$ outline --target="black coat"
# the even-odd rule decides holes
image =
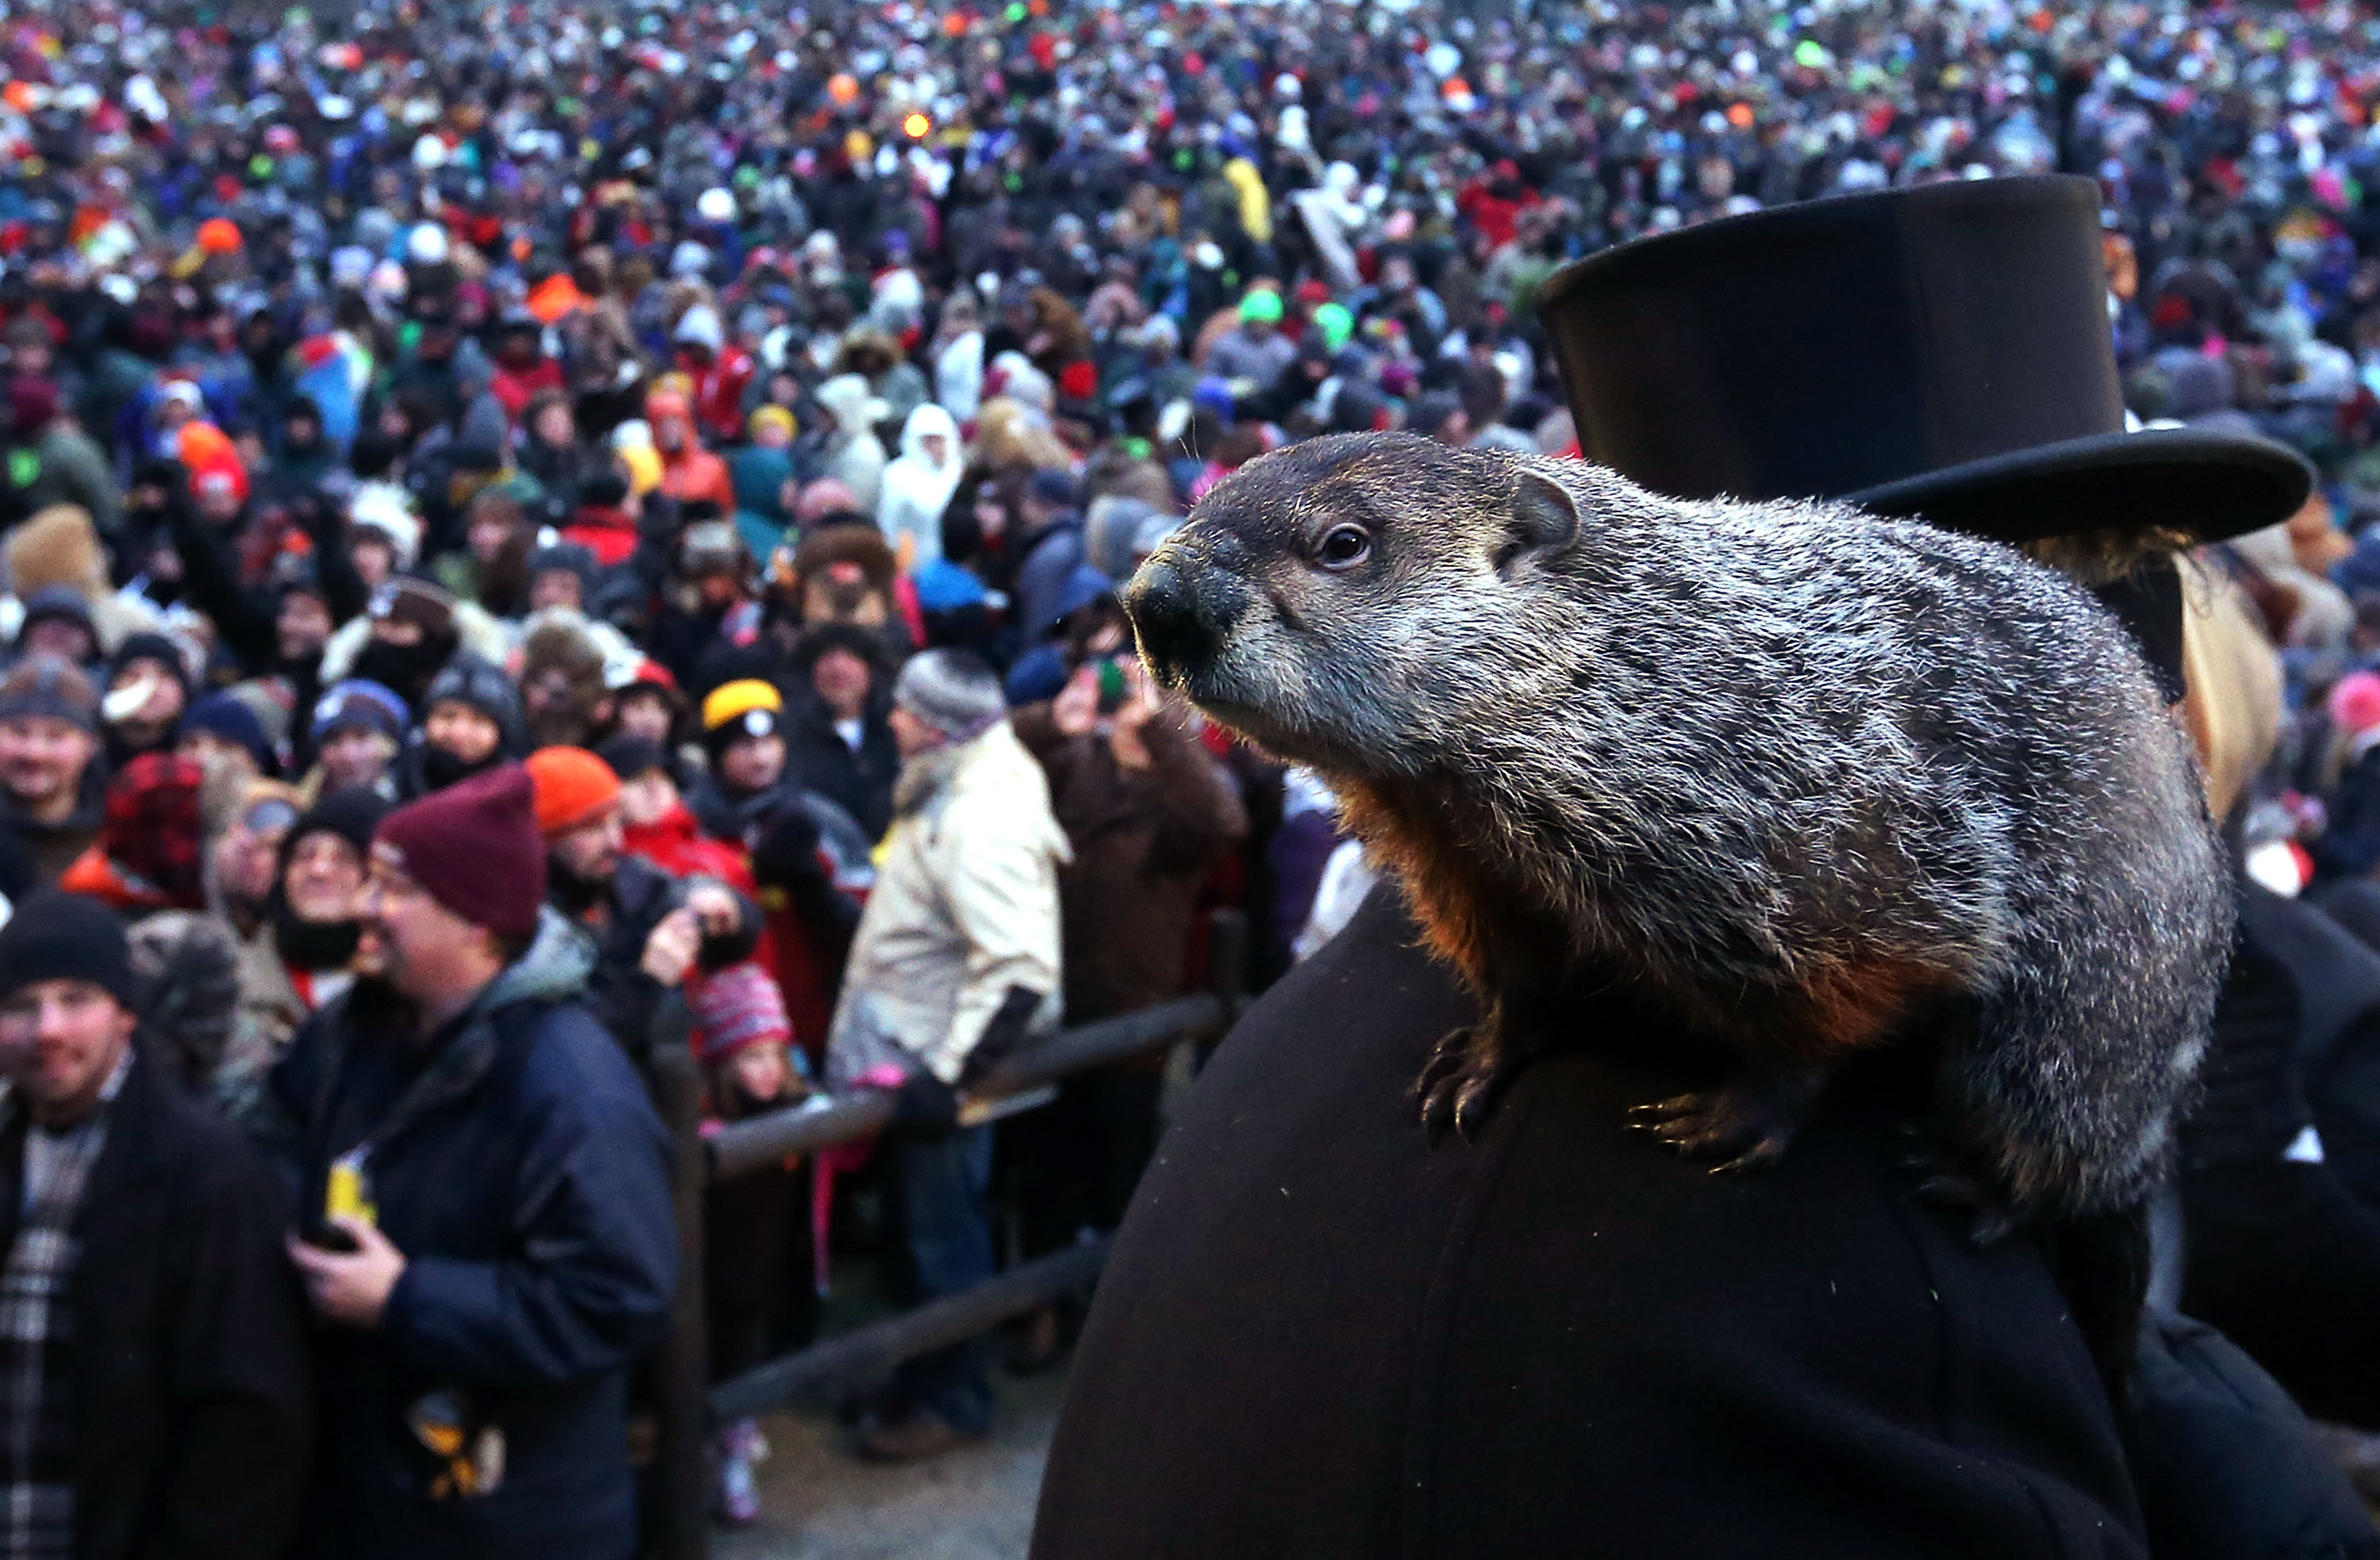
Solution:
[[[1624,1109],[1695,1082],[1692,1074],[1604,1054],[1633,1037],[1675,1050],[1660,1028],[1606,1009],[1579,1013],[1597,1049],[1544,1058],[1516,1078],[1475,1143],[1427,1144],[1411,1089],[1434,1043],[1475,1010],[1448,972],[1420,953],[1394,893],[1381,891],[1344,934],[1267,996],[1217,1051],[1141,1186],[1091,1310],[1048,1465],[1033,1553],[1040,1560],[1460,1555],[2141,1557],[2146,1546],[2113,1414],[2038,1246],[2022,1236],[1978,1251],[1957,1215],[1911,1200],[1897,1110],[1876,1072],[1843,1076],[1781,1165],[1756,1175],[1718,1178],[1621,1131]]]
[[[301,1300],[282,1243],[285,1204],[272,1174],[230,1125],[185,1095],[145,1057],[126,1074],[75,1225],[83,1251],[72,1282],[79,1560],[140,1556],[276,1556],[297,1522],[305,1470],[307,1381]],[[13,1244],[22,1204],[23,1128],[15,1126],[0,1149],[0,1252]]]
[[[871,841],[880,840],[891,825],[893,789],[902,762],[883,708],[871,707],[864,720],[861,745],[854,751],[835,729],[833,713],[813,695],[790,701],[787,723],[788,773],[797,776],[802,786],[834,802],[856,822]]]
[[[2380,958],[2313,905],[2279,898],[2252,885],[2242,892],[2240,930],[2202,1074],[2203,1098],[2180,1135],[2185,1311],[2220,1328],[2314,1414],[2380,1431],[2380,1351],[2369,1343],[2371,1319],[2380,1303],[2380,1204],[2373,1202],[2374,1075],[2380,1069]]]
[[[666,1325],[676,1254],[666,1133],[621,1050],[574,999],[585,974],[584,948],[551,916],[536,948],[423,1054],[409,1034],[359,1011],[369,988],[350,992],[303,1028],[272,1077],[282,1146],[304,1207],[322,1208],[328,1164],[360,1143],[370,1143],[367,1170],[379,1224],[408,1259],[377,1332],[323,1328],[317,1350],[321,1404],[309,1552],[343,1560],[543,1556],[625,1560],[636,1542],[625,1409],[629,1367]],[[431,1498],[424,1491],[435,1469],[403,1423],[407,1408],[435,1389],[459,1389],[505,1436],[505,1472],[496,1493],[465,1500]]]

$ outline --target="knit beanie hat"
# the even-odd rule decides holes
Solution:
[[[277,772],[278,757],[260,719],[249,704],[230,692],[218,692],[198,701],[184,713],[180,729],[182,736],[203,732],[245,749],[254,757],[260,772],[268,776]]]
[[[58,584],[40,587],[25,598],[18,635],[18,641],[37,623],[47,621],[65,622],[79,627],[97,640],[97,632],[90,600],[82,589],[73,585]]]
[[[523,720],[516,687],[501,668],[468,652],[458,652],[431,683],[422,699],[421,713],[424,719],[441,703],[457,704],[482,713],[499,728],[502,750],[508,753],[518,751]]]
[[[125,927],[115,913],[97,900],[46,887],[19,902],[7,925],[0,929],[0,1000],[5,1000],[30,985],[45,980],[78,980],[98,986],[129,1009],[137,1002],[137,987]]]
[[[294,822],[284,840],[284,866],[301,840],[315,833],[332,833],[352,844],[360,855],[369,856],[375,831],[391,811],[391,804],[372,788],[359,786],[340,788],[325,794]]]
[[[535,817],[533,788],[526,768],[509,762],[395,810],[381,822],[374,835],[374,852],[386,855],[438,903],[463,919],[505,937],[526,938],[535,934],[547,887],[546,852]]]
[[[69,662],[53,656],[38,655],[20,659],[0,681],[0,721],[43,717],[57,720],[95,734],[99,729],[99,699],[88,678]]]
[[[533,753],[524,763],[533,786],[535,816],[541,834],[550,840],[593,822],[618,804],[622,782],[606,763],[594,753],[576,746],[549,746]]]
[[[726,683],[710,692],[702,703],[703,744],[713,762],[738,741],[765,736],[780,731],[783,706],[781,695],[773,685],[759,679],[747,678]]]
[[[776,983],[756,963],[747,960],[711,973],[696,974],[686,985],[686,999],[695,1028],[694,1042],[700,1060],[715,1064],[747,1047],[764,1043],[790,1044],[793,1033],[782,993]]]
[[[1006,704],[999,678],[986,663],[969,652],[953,648],[925,651],[907,661],[894,683],[894,705],[955,744],[964,744],[987,731],[1006,715]]]
[[[130,634],[122,642],[109,661],[109,678],[111,684],[131,665],[143,660],[156,663],[180,684],[186,699],[190,690],[190,678],[188,665],[178,647],[164,635],[146,631]]]
[[[315,705],[311,738],[318,747],[338,732],[358,729],[375,731],[394,740],[401,740],[409,715],[401,696],[382,684],[365,679],[348,679],[333,685]]]
[[[624,784],[655,769],[670,770],[672,767],[669,755],[662,745],[647,738],[623,732],[615,734],[598,744],[594,753]],[[676,778],[673,772],[670,777],[674,784]]]

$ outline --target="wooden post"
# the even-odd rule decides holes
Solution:
[[[670,1131],[673,1153],[672,1180],[678,1240],[678,1272],[670,1334],[656,1354],[657,1433],[653,1485],[656,1506],[645,1523],[651,1549],[666,1560],[707,1560],[710,1535],[708,1455],[709,1432],[703,1196],[708,1167],[700,1133],[700,1080],[686,1039],[682,1005],[674,1001],[664,1006],[679,1008],[678,1023],[660,1022],[649,1070],[654,1102]]]

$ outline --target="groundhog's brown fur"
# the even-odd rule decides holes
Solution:
[[[1479,989],[1483,1021],[1449,1043],[1421,1087],[1426,1115],[1467,1129],[1524,1047],[1557,1039],[1577,993],[1620,987],[1738,1051],[1747,1065],[1730,1086],[1645,1107],[1637,1124],[1676,1147],[1749,1167],[1780,1155],[1838,1057],[1923,1026],[1942,1046],[1937,1094],[1965,1173],[1937,1182],[1982,1204],[1981,1234],[2038,1213],[2082,1217],[2133,1209],[2163,1162],[2170,1115],[2202,1051],[2229,940],[2229,889],[2186,745],[2124,634],[2082,590],[2006,547],[1830,505],[1668,502],[1586,465],[1451,449],[1400,436],[1354,436],[1293,445],[1220,483],[1131,585],[1126,602],[1153,671],[1227,724],[1326,776],[1357,831],[1400,877],[1432,945]]]

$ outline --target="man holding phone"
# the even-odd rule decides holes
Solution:
[[[308,1022],[271,1078],[269,1124],[312,1218],[288,1248],[323,1328],[319,1344],[318,1469],[301,1553],[344,1557],[557,1555],[626,1560],[637,1538],[625,1418],[628,1367],[666,1325],[676,1250],[665,1133],[623,1053],[580,1003],[589,963],[578,937],[544,903],[548,864],[525,770],[507,764],[390,813],[374,833],[355,987]]]

